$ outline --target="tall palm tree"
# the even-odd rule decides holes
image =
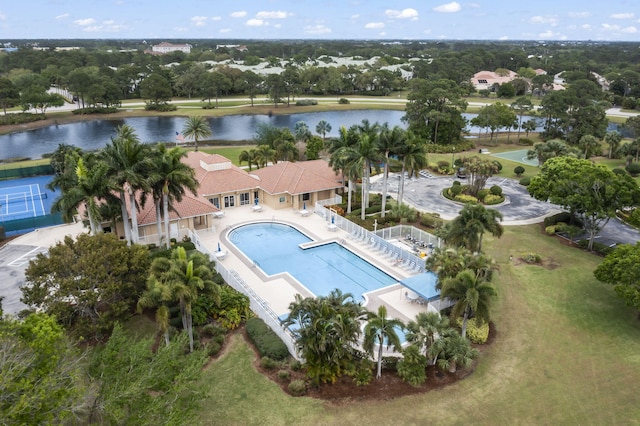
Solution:
[[[357,143],[357,138],[353,131],[349,131],[342,125],[339,131],[339,137],[332,139],[329,145],[330,159],[329,163],[334,171],[339,171],[342,175],[342,181],[344,184],[345,178],[348,180],[348,187],[347,192],[348,198],[347,213],[351,213],[352,196],[353,188],[353,183],[359,175],[360,171],[354,163],[355,155],[355,151],[353,148]]]
[[[460,272],[465,269],[469,269],[491,281],[494,271],[498,269],[495,262],[490,256],[480,253],[473,253],[469,250],[463,247],[451,247],[447,248],[436,248],[426,260],[426,268],[431,271],[437,274],[438,278],[436,289],[441,290],[442,282],[445,278],[454,277]]]
[[[177,247],[171,254],[170,260],[163,257],[154,259],[151,265],[151,277],[168,287],[162,290],[162,300],[167,302],[174,301],[179,302],[183,328],[189,334],[190,351],[193,352],[193,328],[191,307],[201,294],[207,294],[212,297],[215,302],[219,304],[220,300],[220,291],[218,286],[213,280],[213,273],[210,267],[208,258],[201,253],[196,251],[188,255],[183,247]]]
[[[127,124],[117,128],[116,136],[101,152],[101,156],[108,165],[108,172],[113,186],[119,193],[125,237],[129,244],[138,242],[137,210],[136,191],[146,194],[149,189],[147,181],[148,166],[150,161],[148,157],[148,147],[140,142],[133,128]],[[129,214],[127,210],[127,195],[129,199],[131,214],[131,222],[129,222]]]
[[[414,343],[422,350],[429,361],[430,366],[434,364],[435,358],[431,357],[429,351],[431,347],[438,338],[446,333],[450,333],[452,329],[449,324],[448,318],[442,316],[436,312],[420,312],[414,320],[410,321],[407,325],[407,331],[406,335],[407,341]]]
[[[403,203],[405,175],[407,171],[410,176],[417,172],[421,169],[427,167],[426,143],[415,136],[415,134],[411,132],[407,132],[405,143],[395,150],[401,159],[402,163],[402,168],[400,178],[398,197],[397,201],[399,205]]]
[[[449,298],[456,301],[451,313],[452,317],[457,318],[462,316],[463,320],[462,325],[462,337],[466,339],[466,330],[469,317],[473,315],[479,320],[488,322],[490,318],[490,310],[493,299],[496,295],[495,289],[487,279],[479,274],[469,269],[465,269],[457,274],[456,276],[447,278],[442,282],[441,298]]]
[[[450,244],[465,247],[474,252],[481,252],[482,246],[482,240],[485,232],[489,232],[494,236],[499,238],[503,233],[505,228],[498,222],[502,220],[502,214],[498,211],[494,209],[488,209],[480,204],[466,204],[455,219],[445,226],[444,233],[444,239]]]
[[[147,282],[147,287],[145,291],[141,296],[137,303],[137,310],[140,314],[144,308],[156,308],[156,322],[164,336],[166,345],[170,345],[170,336],[169,332],[170,326],[169,322],[170,312],[167,302],[171,299],[171,288],[166,283],[154,276],[150,276]]]
[[[290,141],[286,141],[278,145],[277,150],[279,156],[281,160],[294,162],[299,159],[299,152],[294,142]]]
[[[404,324],[399,319],[389,319],[387,313],[386,305],[379,305],[377,313],[367,312],[367,321],[364,330],[364,336],[363,349],[368,353],[373,356],[374,349],[374,345],[378,344],[377,369],[376,378],[379,379],[381,375],[383,347],[387,341],[386,347],[393,346],[394,350],[401,350],[401,343],[396,330],[399,328],[404,328]]]
[[[386,122],[382,127],[378,141],[378,147],[382,152],[384,156],[383,187],[381,213],[381,217],[385,217],[386,209],[386,201],[388,189],[388,184],[389,164],[390,154],[397,153],[405,143],[406,138],[406,134],[405,130],[397,126],[390,130]]]
[[[277,161],[277,152],[272,148],[269,145],[263,144],[258,146],[256,150],[256,156],[255,160],[258,167],[265,167],[269,162],[276,163]]]
[[[244,150],[240,152],[239,157],[239,163],[241,164],[246,161],[248,163],[249,171],[251,173],[253,164],[259,165],[257,163],[258,154],[256,149],[251,149],[249,150]]]
[[[316,126],[316,132],[320,135],[321,135],[323,139],[326,139],[326,134],[331,132],[332,129],[331,124],[324,120],[320,120]]]
[[[152,167],[149,180],[150,186],[152,189],[156,211],[157,223],[161,223],[161,216],[164,220],[164,231],[166,248],[170,249],[169,226],[169,209],[173,202],[180,202],[187,190],[196,196],[198,185],[194,170],[180,159],[186,156],[186,151],[178,147],[167,149],[164,144],[158,145],[153,153]],[[162,233],[159,230],[158,235],[161,240]],[[162,214],[160,214],[160,205],[162,202]]]
[[[378,122],[371,124],[368,119],[363,119],[361,124],[356,126],[358,136],[358,143],[356,147],[358,155],[358,161],[362,166],[363,170],[362,177],[362,193],[363,199],[361,219],[364,220],[365,216],[365,208],[369,206],[369,198],[370,178],[371,168],[374,167],[379,170],[378,164],[381,159],[381,154],[377,147],[378,141],[380,134],[380,126]]]
[[[208,137],[212,135],[212,130],[207,122],[205,117],[199,116],[189,116],[184,126],[183,131],[183,135],[188,138],[193,138],[195,143],[195,151],[198,151],[198,142],[200,139]]]
[[[101,230],[101,225],[100,200],[108,197],[109,191],[108,170],[107,166],[104,162],[93,160],[88,162],[94,165],[90,168],[86,165],[84,160],[81,156],[77,161],[75,169],[75,184],[62,191],[62,193],[54,202],[52,206],[52,212],[62,212],[65,221],[70,221],[73,216],[76,212],[79,205],[84,204],[89,221],[91,232],[94,235]]]

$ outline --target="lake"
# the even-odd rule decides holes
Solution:
[[[51,153],[61,144],[74,145],[88,151],[100,149],[109,143],[117,127],[126,124],[134,128],[141,141],[145,143],[162,142],[175,143],[177,131],[181,133],[186,121],[186,117],[134,117],[121,119],[103,119],[72,123],[4,135],[0,135],[0,161],[18,157],[41,158],[44,154]],[[401,121],[405,111],[387,110],[351,110],[275,115],[233,115],[221,117],[212,117],[208,119],[215,140],[243,141],[252,139],[259,124],[267,124],[279,127],[288,127],[293,131],[296,122],[304,121],[314,135],[317,123],[325,119],[333,128],[327,137],[338,136],[340,126],[348,127],[361,123],[363,119],[367,119],[372,123],[387,123],[391,127],[398,125],[406,129],[405,123]],[[478,135],[478,129],[468,125],[471,137]],[[465,113],[464,117],[469,120],[477,115]]]

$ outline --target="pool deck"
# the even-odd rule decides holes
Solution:
[[[307,297],[314,295],[290,275],[285,273],[272,276],[267,276],[231,243],[228,238],[229,231],[237,226],[257,222],[277,222],[292,225],[317,242],[338,242],[388,274],[400,280],[415,275],[398,266],[392,264],[389,259],[378,252],[371,250],[367,243],[350,239],[348,233],[340,229],[331,229],[329,223],[317,214],[302,215],[297,211],[286,209],[275,210],[265,206],[261,211],[254,211],[251,205],[232,208],[221,218],[214,220],[215,229],[199,230],[197,234],[201,243],[212,253],[216,253],[219,243],[225,256],[222,260],[218,260],[226,269],[235,271],[257,295],[264,299],[278,316],[287,315],[289,305],[297,294]],[[374,313],[381,304],[386,305],[389,315],[406,322],[414,319],[417,313],[437,309],[430,304],[421,305],[409,302],[404,298],[403,287],[398,283],[365,294],[365,307]]]

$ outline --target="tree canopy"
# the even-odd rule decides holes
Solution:
[[[600,281],[613,285],[617,295],[623,299],[627,305],[632,307],[640,312],[640,241],[634,245],[626,244],[617,246],[614,251],[608,254],[603,261],[594,272],[594,276]]]
[[[586,160],[567,157],[556,157],[548,160],[542,166],[538,175],[532,178],[528,190],[532,197],[542,201],[548,201],[563,207],[580,218],[589,236],[588,250],[592,250],[594,238],[607,223],[611,217],[615,216],[617,210],[626,207],[636,205],[640,197],[640,191],[635,181],[627,174],[616,174],[603,165],[598,165]]]

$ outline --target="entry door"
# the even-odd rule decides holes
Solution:
[[[178,224],[176,223],[170,223],[170,238],[178,238]]]

